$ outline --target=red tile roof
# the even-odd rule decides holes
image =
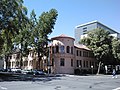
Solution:
[[[77,48],[84,49],[87,50],[91,50],[86,46],[81,44],[79,45],[73,45]]]
[[[64,34],[60,34],[62,35],[51,38],[53,40],[57,38],[69,38],[75,40],[75,39]]]

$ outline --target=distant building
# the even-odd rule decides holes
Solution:
[[[110,32],[111,35],[115,37],[120,38],[120,33],[119,33],[105,25],[97,21],[94,21],[90,22],[76,26],[75,29],[75,43],[78,44],[81,38],[84,38],[82,37],[86,36],[87,31],[89,31],[97,28],[101,28]]]
[[[26,70],[40,69],[44,69],[45,71],[47,68],[47,58],[45,57],[44,59],[42,58],[43,59],[39,62],[38,61],[38,57],[37,53],[33,50],[30,50],[28,56],[24,57],[22,57],[22,62],[21,59],[21,55],[19,50],[15,50],[10,56],[9,54],[8,63],[8,68],[20,68]],[[37,64],[40,63],[42,64],[40,65],[42,66],[37,66],[41,64]]]

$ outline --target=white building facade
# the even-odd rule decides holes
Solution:
[[[86,35],[88,31],[93,30],[99,28],[101,28],[107,31],[109,31],[109,33],[113,36],[117,38],[120,38],[120,33],[119,33],[105,25],[101,23],[96,20],[94,21],[93,21],[83,24],[79,25],[75,27],[75,43],[78,44],[79,44],[80,39],[83,39],[81,38],[88,36]]]

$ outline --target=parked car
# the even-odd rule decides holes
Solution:
[[[16,73],[21,73],[21,69],[19,68],[11,68],[11,70],[9,71]]]
[[[40,70],[33,70],[35,76],[36,75],[46,75],[46,73],[44,71]]]
[[[41,70],[22,70],[23,75],[24,74],[33,75],[46,75],[46,73]]]
[[[22,73],[25,74],[32,74],[32,71],[30,70],[22,70]]]

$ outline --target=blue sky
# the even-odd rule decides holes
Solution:
[[[28,16],[33,9],[34,9],[38,17],[39,16],[40,16],[42,12],[47,11],[48,11],[53,8],[55,8],[58,12],[58,17],[53,31],[49,37],[51,38],[52,37],[63,34],[73,37],[74,37],[74,32],[75,26],[85,23],[95,20],[97,20],[102,23],[117,31],[118,32],[120,32],[120,0],[24,0],[24,4],[28,9]]]

